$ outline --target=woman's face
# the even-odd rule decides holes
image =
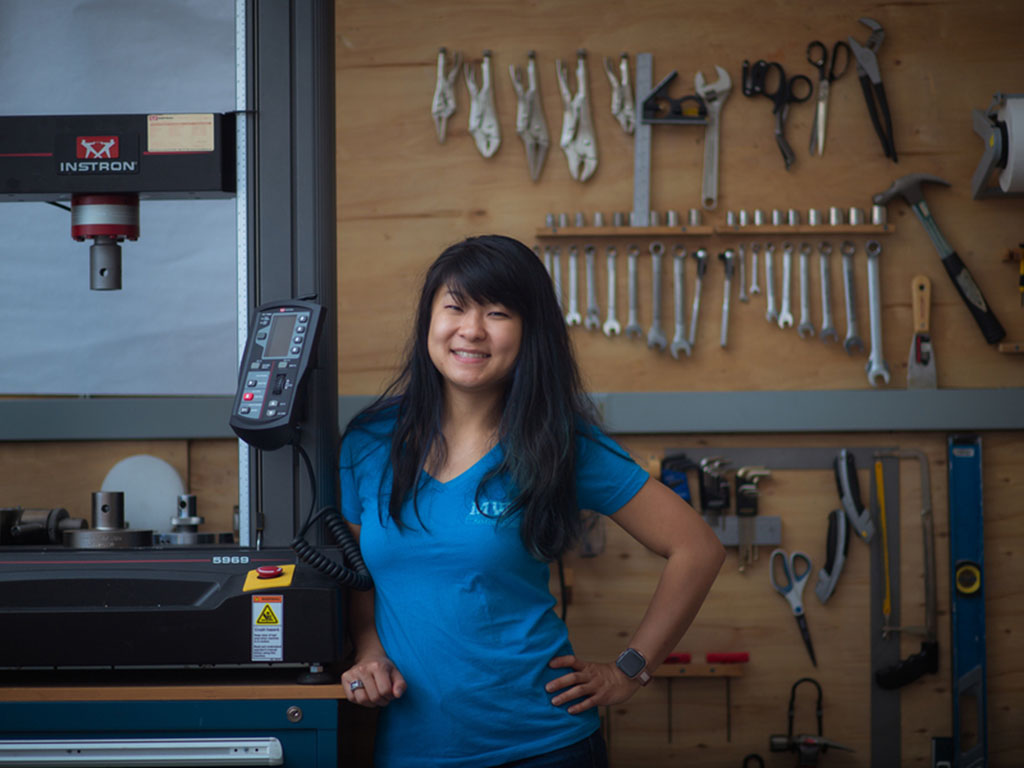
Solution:
[[[441,287],[434,297],[428,339],[428,351],[432,361],[444,379],[448,388],[475,393],[502,390],[515,365],[522,341],[522,320],[519,315],[501,304],[479,304],[468,299],[458,300],[447,287]]]

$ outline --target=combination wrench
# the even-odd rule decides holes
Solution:
[[[651,257],[652,275],[652,319],[647,338],[647,344],[649,348],[656,348],[660,351],[667,347],[668,343],[661,325],[662,289],[661,278],[664,249],[662,242],[652,242],[649,246],[649,253]]]
[[[639,248],[635,245],[630,245],[627,251],[628,289],[628,313],[625,331],[626,336],[632,338],[643,338],[643,331],[638,320],[638,268]]]
[[[607,314],[603,329],[604,334],[610,338],[621,334],[621,327],[617,317],[616,283],[617,263],[617,249],[613,246],[608,246],[606,258],[608,283],[607,294]]]
[[[810,265],[809,260],[812,249],[809,243],[801,243],[799,257],[800,314],[800,322],[797,329],[800,338],[814,337],[815,331],[811,320],[810,297]]]
[[[695,289],[690,322],[688,341],[691,351],[694,346],[696,337],[703,281],[703,277],[707,268],[707,251],[702,248],[697,250],[694,256],[697,265]]]
[[[879,259],[882,249],[881,244],[874,239],[866,243],[868,283],[871,349],[866,369],[868,380],[872,386],[878,386],[878,380],[882,379],[886,385],[890,382],[890,372],[889,367],[884,358],[882,335],[881,292],[880,282]]]
[[[569,282],[568,311],[565,317],[566,323],[571,326],[581,324],[582,320],[579,310],[578,301],[578,248],[574,245],[569,248],[568,260]]]
[[[600,328],[599,308],[597,299],[596,278],[596,248],[592,245],[588,245],[584,249],[586,276],[586,284],[587,306],[584,322],[584,327],[588,330],[596,330]]]
[[[834,323],[831,301],[830,287],[831,283],[831,265],[830,258],[832,251],[832,245],[826,241],[821,241],[818,246],[822,303],[822,327],[820,333],[820,338],[823,342],[838,341],[838,335]]]
[[[721,322],[720,339],[720,347],[724,348],[727,346],[730,300],[732,280],[735,269],[735,254],[731,249],[727,249],[724,253],[719,254],[718,258],[723,261],[725,273]]]
[[[688,357],[691,353],[691,347],[686,337],[685,318],[685,274],[684,267],[687,254],[686,249],[681,245],[677,245],[674,252],[673,263],[674,321],[674,336],[670,348],[670,352],[674,358],[678,360],[680,351],[685,352]]]
[[[758,280],[759,259],[760,249],[760,244],[756,242],[751,244],[750,248],[751,252],[751,271],[750,294],[757,295],[761,293],[761,289]]]
[[[792,300],[791,293],[791,283],[792,261],[794,247],[791,242],[784,242],[783,249],[782,281],[781,290],[782,296],[778,322],[780,328],[791,328],[794,324],[794,318],[791,309]]]
[[[775,323],[778,319],[778,313],[776,307],[776,301],[774,288],[773,261],[775,247],[773,243],[767,243],[765,249],[765,272],[766,294],[766,318],[768,322]]]
[[[560,248],[556,246],[552,250],[552,273],[554,289],[560,311],[564,308],[562,291],[561,270],[561,259]]]
[[[844,289],[844,297],[847,325],[846,336],[844,340],[844,347],[847,353],[852,355],[854,351],[864,351],[864,346],[859,334],[856,313],[856,300],[854,280],[854,266],[853,259],[856,249],[854,244],[850,241],[844,241],[840,247],[842,262]]]
[[[745,251],[743,245],[739,245],[736,250],[739,273],[739,286],[738,299],[743,302],[748,302],[749,298],[746,285],[746,262]]]

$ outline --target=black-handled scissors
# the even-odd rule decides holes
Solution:
[[[818,69],[818,81],[815,116],[810,139],[810,155],[823,154],[825,141],[828,105],[831,83],[842,76],[849,67],[851,52],[849,45],[843,41],[838,41],[833,45],[830,56],[826,46],[821,41],[811,41],[807,48],[807,61]],[[838,61],[842,62],[841,68],[837,70]]]
[[[813,665],[816,666],[816,660],[804,611],[803,592],[812,570],[812,563],[810,558],[802,552],[793,552],[788,555],[781,549],[776,549],[771,553],[769,568],[770,579],[773,586],[787,601],[797,622],[804,643],[809,653]],[[777,560],[781,563],[782,581],[776,577]]]
[[[768,62],[762,59],[751,65],[748,60],[743,62],[743,94],[749,96],[762,94],[771,99],[774,105],[773,110],[775,117],[775,138],[784,159],[787,171],[795,160],[795,155],[784,136],[784,126],[788,111],[789,104],[806,102],[813,93],[813,84],[807,76],[799,74],[787,79],[783,66],[776,62]],[[768,90],[768,80],[773,71],[778,81],[774,90]],[[804,91],[802,84],[807,87]]]

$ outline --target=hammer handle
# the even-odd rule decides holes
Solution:
[[[973,316],[987,342],[991,344],[997,343],[1004,338],[1006,334],[1004,329],[985,300],[980,289],[969,271],[956,252],[952,251],[942,258],[942,262],[961,297]]]

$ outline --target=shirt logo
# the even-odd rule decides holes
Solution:
[[[508,502],[494,501],[487,500],[480,503],[474,502],[467,519],[471,522],[492,522],[498,519],[507,510],[510,505]]]
[[[76,157],[80,159],[114,159],[119,157],[119,142],[117,136],[78,136],[76,142]]]

